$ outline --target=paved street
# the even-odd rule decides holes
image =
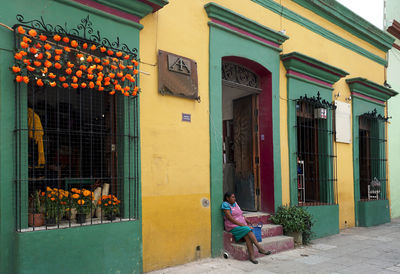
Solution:
[[[259,264],[255,265],[247,261],[238,261],[231,259],[225,259],[221,258],[201,260],[180,266],[163,269],[159,271],[150,272],[153,274],[160,273],[178,273],[182,274],[209,273],[227,273],[231,274],[236,273],[361,273],[365,274],[370,273],[400,273],[400,218],[393,219],[391,223],[369,228],[363,228],[359,227],[342,230],[340,234],[315,240],[308,246],[265,257],[259,259]]]

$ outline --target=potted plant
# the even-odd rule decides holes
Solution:
[[[59,196],[61,195],[59,190],[57,188],[53,188],[47,187],[45,192],[42,192],[42,201],[44,204],[45,209],[45,213],[46,225],[56,225],[63,210],[61,205]]]
[[[282,225],[284,234],[294,237],[295,243],[298,244],[307,244],[310,242],[312,234],[311,227],[312,229],[313,222],[311,214],[306,211],[303,207],[295,206],[282,206],[278,208],[276,213],[271,217],[271,221],[276,224]]]
[[[109,194],[111,195],[103,195],[100,200],[99,198],[98,204],[101,208],[104,213],[105,217],[109,220],[114,220],[119,213],[120,211],[120,201],[116,196]]]
[[[81,223],[81,224],[86,222],[86,215],[90,213],[93,206],[92,203],[94,196],[92,192],[88,190],[84,189],[71,188],[71,207],[76,209],[76,219],[77,223]]]
[[[28,215],[28,225],[32,227],[38,227],[43,225],[44,223],[44,214],[42,213],[41,200],[41,194],[40,190],[37,190],[31,197],[31,210]]]

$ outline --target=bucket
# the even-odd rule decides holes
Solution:
[[[257,226],[253,226],[253,229],[252,230],[258,242],[262,242],[262,235],[261,231],[262,227],[262,224],[258,224]]]

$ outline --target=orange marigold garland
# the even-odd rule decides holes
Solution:
[[[117,50],[93,43],[88,44],[74,38],[69,37],[65,35],[56,34],[52,35],[36,29],[30,29],[23,26],[18,26],[15,30],[18,41],[17,45],[18,47],[14,55],[15,63],[10,69],[16,74],[15,81],[19,83],[29,83],[29,79],[38,86],[70,88],[84,88],[93,89],[93,91],[103,91],[113,95],[119,90],[124,96],[135,96],[139,92],[139,88],[136,84],[138,72],[138,62],[130,55]]]

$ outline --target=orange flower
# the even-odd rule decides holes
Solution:
[[[117,77],[122,78],[123,77],[123,73],[122,72],[118,72],[117,75]]]
[[[72,83],[71,86],[72,87],[75,89],[79,87],[79,85],[75,83]]]
[[[136,86],[135,85],[134,92],[137,92],[139,88]]]
[[[52,66],[52,63],[50,61],[46,60],[44,63],[44,66],[48,68]]]
[[[41,41],[46,41],[47,40],[47,36],[43,35],[40,35],[39,38]]]
[[[79,53],[75,55],[77,56],[76,57],[80,59],[81,58],[83,57],[83,54]]]
[[[103,80],[103,76],[98,76],[97,79],[97,81],[102,81]]]
[[[135,96],[136,96],[137,92],[135,91],[130,95]]]
[[[67,64],[68,68],[73,68],[74,67],[74,63],[73,65],[72,63],[68,61]]]
[[[104,87],[100,86],[98,89],[99,91],[103,91],[104,89]]]
[[[93,89],[95,85],[94,84],[92,81],[90,83],[89,81],[89,86],[92,90]]]
[[[44,46],[44,48],[47,50],[49,50],[53,47],[49,44],[47,42]]]
[[[119,57],[123,56],[122,55],[122,52],[118,51],[117,53],[116,51],[116,56]]]
[[[127,68],[131,70],[132,70],[134,66],[132,65],[127,65]]]
[[[28,33],[30,35],[34,37],[38,34],[37,33],[34,29],[30,29]]]
[[[23,62],[27,65],[31,65],[31,61],[28,59],[24,59]]]
[[[121,90],[123,88],[118,84],[116,85],[115,86],[116,91],[117,90]]]
[[[22,54],[18,53],[17,52],[14,56],[15,59],[20,60],[22,59]]]
[[[58,55],[61,55],[63,52],[63,50],[61,49],[55,49],[55,53]]]
[[[134,72],[133,73],[134,75],[138,74],[138,70],[136,69],[132,71]]]
[[[110,77],[106,77],[105,76],[104,81],[109,82],[111,81]]]
[[[51,87],[55,87],[56,86],[56,82],[51,82],[49,83]]]
[[[39,53],[36,58],[37,59],[41,60],[43,58],[43,54],[41,53]]]
[[[100,50],[101,52],[105,52],[106,50],[106,48],[105,47],[101,47]]]
[[[112,55],[115,53],[111,50],[109,50],[108,49],[107,54],[111,56]]]
[[[92,192],[88,190],[84,190],[83,193],[84,196],[86,197],[90,195],[91,193]]]
[[[72,79],[73,83],[77,83],[78,82],[78,78],[75,76],[73,76]]]
[[[76,72],[76,76],[81,77],[82,76],[82,72],[83,71],[79,70],[77,71]]]
[[[74,199],[78,199],[80,197],[79,194],[73,194],[71,197]]]
[[[120,79],[122,80],[120,81],[125,82],[125,76]]]
[[[28,48],[29,46],[26,42],[22,41],[21,40],[20,45],[22,48]]]
[[[50,59],[52,56],[50,52],[46,51],[45,53],[47,57],[47,59]]]
[[[114,83],[112,84],[117,85],[118,84],[118,80],[114,80]]]
[[[107,81],[103,84],[106,86],[107,86],[111,84],[109,81]]]
[[[54,201],[56,199],[53,197],[51,197],[51,200]]]
[[[88,74],[87,77],[89,80],[93,79],[94,77],[94,75],[92,74]]]
[[[44,74],[46,74],[48,72],[48,68],[46,67],[45,66],[42,70],[41,68],[41,72]]]
[[[82,88],[86,88],[87,84],[84,82],[82,82],[81,85]]]
[[[55,57],[54,55],[54,60],[59,61],[61,57],[60,55],[56,55]]]
[[[96,81],[96,85],[101,86],[101,81]]]
[[[67,52],[70,52],[70,48],[66,46],[65,48],[64,46],[64,50]]]
[[[111,62],[107,59],[104,59],[102,64],[106,66],[107,65]]]
[[[100,63],[101,62],[100,58],[95,57],[94,60],[95,63]]]
[[[130,89],[130,87],[129,86],[125,86],[124,89],[125,91],[129,91]]]
[[[78,47],[78,42],[76,40],[72,40],[71,42],[71,46],[75,48]]]
[[[96,74],[99,76],[104,76],[104,75],[101,71]]]
[[[32,47],[28,50],[33,54],[36,54],[38,51],[36,48]]]
[[[19,67],[15,66],[13,66],[12,69],[14,73],[17,73],[21,71],[21,69]]]
[[[56,75],[52,73],[51,74],[50,72],[48,76],[52,79],[56,78]]]
[[[88,56],[86,60],[88,62],[92,62],[93,61],[93,57],[92,56]]]
[[[84,43],[82,46],[83,49],[87,49],[88,45],[87,43]]]
[[[62,76],[61,75],[58,79],[62,82],[64,82],[66,79],[66,77]]]
[[[37,83],[38,86],[43,86],[44,84],[41,79],[38,79],[36,83]]]
[[[125,55],[123,58],[126,60],[127,60],[131,57],[129,55]]]
[[[23,80],[25,84],[28,84],[29,82],[29,77],[27,76],[23,76]]]
[[[35,68],[28,65],[27,67],[26,67],[28,71],[32,71],[31,72],[35,70]]]
[[[115,94],[115,90],[111,90],[113,91],[109,92],[110,95],[114,95]]]
[[[21,34],[25,34],[25,29],[21,26],[20,25],[17,29],[18,33]]]
[[[68,68],[64,71],[69,75],[72,73],[72,69],[70,68]]]
[[[67,83],[63,83],[62,85],[65,89],[66,88],[69,86]]]
[[[100,71],[104,70],[103,69],[103,66],[99,65],[97,65],[96,69]]]
[[[53,39],[58,42],[59,41],[61,40],[61,36],[60,36],[57,34],[53,36]]]
[[[69,38],[67,37],[63,37],[62,41],[63,39],[63,42],[68,43],[69,42]]]
[[[84,65],[80,65],[80,70],[86,71],[85,70],[88,68]]]
[[[27,43],[31,43],[33,41],[31,39],[25,36],[23,38],[23,42]]]
[[[39,43],[37,43],[36,42],[35,47],[39,49],[40,48],[43,46]]]
[[[118,67],[114,65],[109,66],[112,68],[110,69],[116,70]]]
[[[96,46],[94,45],[92,45],[90,49],[93,51],[96,50]]]
[[[15,79],[17,83],[18,82],[22,82],[23,81],[23,77],[19,75],[17,75]]]
[[[61,64],[56,62],[54,65],[55,68],[57,69],[61,69],[62,65],[61,67]]]
[[[126,68],[123,64],[120,63],[119,66],[120,69],[122,70]]]
[[[125,96],[129,96],[130,95],[129,92],[125,92],[124,94]]]

